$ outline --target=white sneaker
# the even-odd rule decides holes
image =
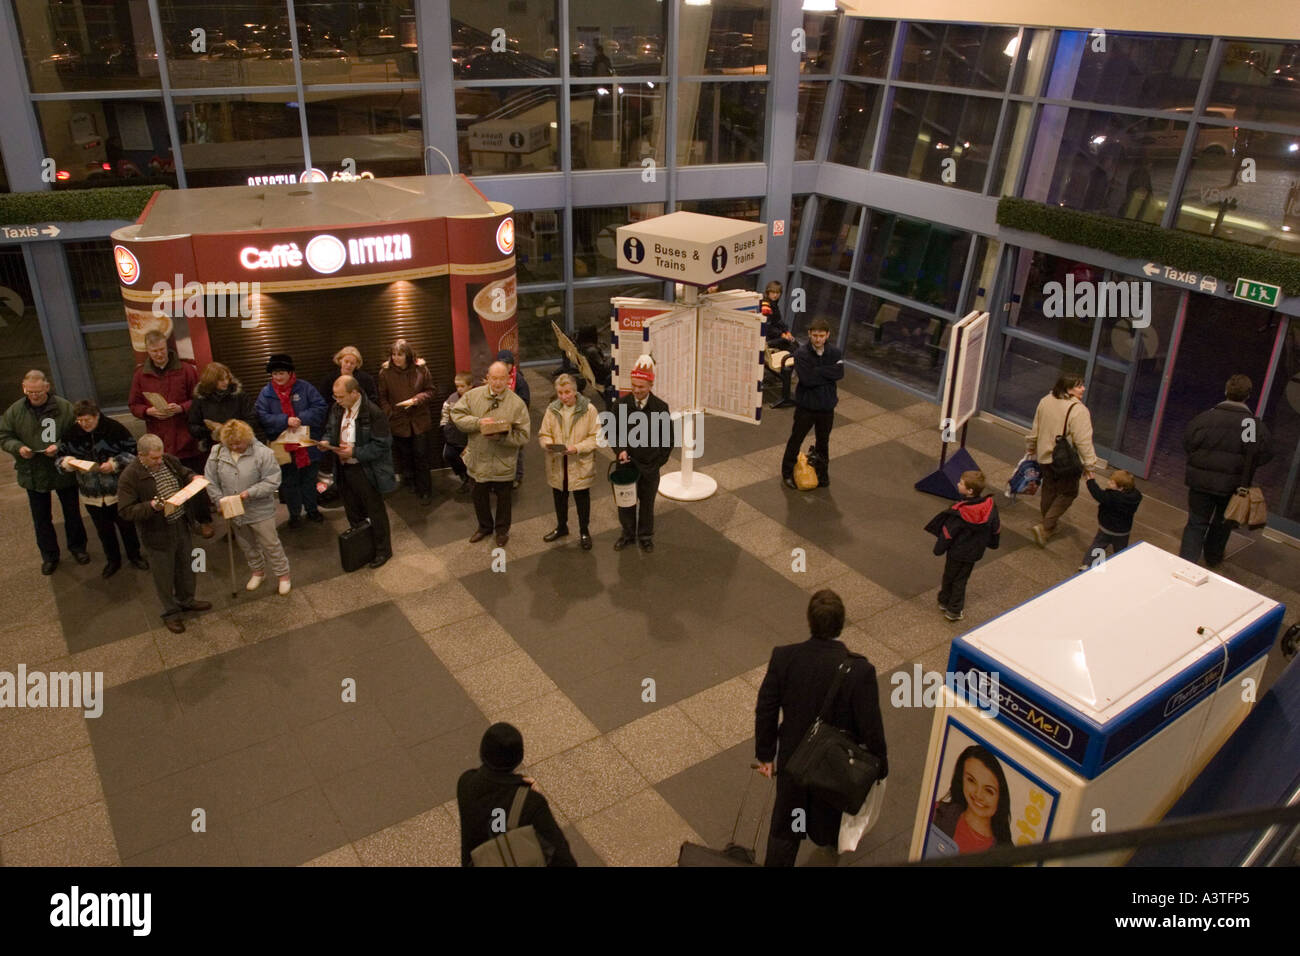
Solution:
[[[291,587],[290,579],[287,577],[283,577],[279,579],[278,588],[278,593],[281,595],[286,595],[290,593]]]
[[[246,590],[251,591],[258,589],[263,582],[265,577],[264,573],[254,573],[250,578],[246,585]]]

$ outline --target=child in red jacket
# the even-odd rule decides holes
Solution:
[[[964,499],[934,517],[924,529],[938,538],[933,551],[936,555],[947,554],[937,603],[948,621],[962,620],[966,585],[975,564],[983,555],[986,548],[998,549],[1000,542],[1000,521],[992,495],[982,495],[986,482],[982,471],[968,470],[962,474],[958,488]]]

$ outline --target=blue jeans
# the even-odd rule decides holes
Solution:
[[[312,461],[306,467],[298,468],[292,462],[281,466],[282,478],[281,486],[290,516],[300,515],[304,508],[309,515],[317,512],[317,498],[316,483],[319,469],[318,462]]]

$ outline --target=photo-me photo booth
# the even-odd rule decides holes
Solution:
[[[266,383],[265,361],[272,352],[293,355],[299,377],[318,385],[334,371],[332,357],[342,345],[355,345],[363,354],[363,368],[375,375],[396,338],[406,338],[431,369],[439,403],[453,388],[454,373],[468,369],[479,382],[500,348],[518,353],[514,225],[511,206],[489,201],[462,176],[445,175],[268,186],[238,186],[158,192],[135,224],[113,232],[113,251],[133,347],[143,354],[145,336],[154,329],[168,335],[179,355],[203,368],[211,360],[227,364],[250,391]]]
[[[1285,608],[1279,603],[1142,541],[953,641],[947,670],[964,678],[943,688],[932,727],[909,856],[919,859],[1133,828],[1157,822],[1249,713]],[[1075,865],[1118,864],[1131,855],[1128,851],[1064,860]],[[990,690],[959,695],[970,685]]]

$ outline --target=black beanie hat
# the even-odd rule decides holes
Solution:
[[[483,736],[480,747],[480,757],[484,765],[490,769],[506,772],[512,771],[522,763],[524,753],[522,736],[519,730],[509,723],[497,723],[490,726]]]
[[[291,355],[284,353],[276,353],[271,355],[267,362],[266,369],[268,374],[278,371],[296,372],[295,365]]]

